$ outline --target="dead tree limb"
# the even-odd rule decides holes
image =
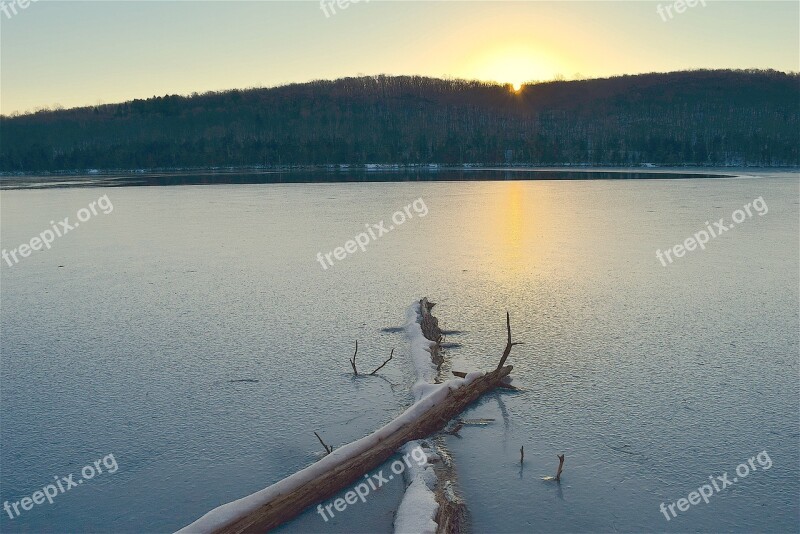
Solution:
[[[324,448],[327,454],[329,454],[333,451],[333,447],[331,446],[326,445],[322,439],[317,432],[313,432],[318,439]]]
[[[494,370],[476,377],[470,382],[456,386],[446,383],[439,387],[448,388],[447,395],[429,394],[410,407],[405,414],[415,414],[410,422],[402,415],[363,441],[346,445],[291,477],[295,481],[275,493],[268,501],[258,506],[241,517],[226,517],[224,512],[211,518],[212,531],[218,534],[262,533],[294,518],[307,508],[336,494],[385,462],[403,445],[410,441],[427,437],[445,428],[451,420],[484,394],[502,385],[514,367],[501,365]],[[505,363],[513,345],[510,340],[510,319],[507,313],[509,340],[500,363]],[[184,528],[183,532],[196,532],[199,526],[193,524]],[[355,448],[351,455],[337,458],[337,453],[346,454],[348,448]],[[300,474],[307,470],[314,470],[313,479]],[[352,362],[355,371],[355,353]]]
[[[355,351],[353,357],[349,360],[353,369],[354,375],[358,376],[358,373],[356,365],[356,357],[358,349],[358,342],[356,339],[355,344]]]
[[[469,516],[467,506],[457,494],[456,487],[458,477],[452,462],[443,462],[433,467],[438,482],[434,491],[434,497],[439,506],[434,520],[437,525],[436,534],[457,534],[469,531]],[[438,320],[431,312],[435,304],[424,298],[419,301],[420,321],[420,328],[424,337],[433,343],[429,350],[432,362],[437,368],[437,382],[440,382],[442,367],[445,361],[443,349],[444,332],[438,327]],[[438,454],[449,457],[446,444],[442,435],[436,439]],[[463,421],[458,419],[451,435],[461,438],[458,432],[463,425]]]
[[[523,344],[522,342],[516,342],[512,343],[511,329],[510,324],[510,315],[507,311],[507,331],[508,335],[507,342],[503,355],[496,369],[502,368],[511,352],[511,348],[516,345]]]
[[[370,375],[374,375],[381,369],[390,361],[392,360],[394,348],[391,349],[390,357],[385,361],[376,369],[372,372],[371,371]]]
[[[433,404],[411,423],[399,425],[396,430],[365,450],[337,464],[319,476],[271,499],[243,517],[234,519],[213,531],[218,534],[262,533],[294,518],[307,508],[336,494],[342,489],[361,479],[364,474],[377,468],[393,455],[401,446],[410,441],[427,437],[444,428],[450,420],[484,394],[494,389],[513,370],[512,366],[507,366],[482,375],[470,383],[451,391],[442,401]],[[408,409],[419,409],[418,404],[431,404],[427,396]],[[319,461],[317,465],[334,456],[329,456]],[[194,531],[190,524],[185,531]],[[338,453],[345,447],[340,447]]]
[[[559,459],[559,464],[556,475],[555,480],[560,482],[560,478],[562,471],[563,466],[565,457],[565,455],[561,454],[563,455],[556,455]]]
[[[459,432],[464,425],[464,421],[458,420],[455,425],[452,429],[446,429],[442,432],[452,435],[457,436]]]
[[[362,479],[363,475],[381,466],[402,446],[410,441],[425,438],[445,428],[449,422],[480,397],[505,383],[513,367],[503,366],[515,343],[511,342],[511,321],[507,312],[508,343],[496,370],[479,375],[473,374],[469,382],[440,384],[440,389],[427,395],[408,408],[405,413],[371,435],[333,451],[333,447],[328,447],[318,434],[313,432],[328,452],[324,458],[299,472],[259,492],[268,495],[263,503],[251,505],[244,514],[231,513],[230,504],[213,511],[194,523],[183,528],[181,532],[214,532],[219,534],[262,533],[293,519],[309,507],[329,498]],[[434,306],[423,299],[427,312]],[[350,361],[356,374],[355,353]]]
[[[424,336],[429,340],[441,343],[443,336],[442,332],[438,325],[438,319],[430,313],[435,304],[428,301],[426,297],[420,300],[420,310],[421,318],[420,325]]]

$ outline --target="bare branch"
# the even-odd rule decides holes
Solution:
[[[444,430],[444,433],[456,436],[458,436],[459,431],[463,428],[464,424],[464,422],[460,420],[458,420],[454,426],[454,427],[448,430]]]
[[[324,448],[326,452],[326,454],[330,454],[333,450],[333,446],[327,446],[317,432],[313,432],[318,439]]]
[[[370,375],[374,375],[390,361],[392,361],[394,348],[392,349],[391,350],[390,357],[381,365],[376,369],[372,372],[371,371]]]
[[[561,454],[563,455],[556,455],[559,459],[559,464],[555,479],[555,480],[560,482],[560,478],[562,471],[563,466],[565,457],[565,455]]]
[[[355,351],[353,357],[349,360],[353,369],[354,375],[358,376],[358,373],[356,365],[356,357],[358,349],[358,342],[356,339],[355,346]]]
[[[516,345],[523,344],[522,342],[512,342],[510,322],[510,315],[507,311],[507,330],[508,340],[502,357],[497,367],[497,370],[501,369],[505,363],[507,359],[510,354],[511,348]]]

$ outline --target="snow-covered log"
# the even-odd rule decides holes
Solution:
[[[426,384],[423,396],[398,417],[372,434],[336,449],[314,464],[256,493],[214,509],[193,523],[182,529],[179,533],[263,533],[292,519],[309,507],[327,499],[358,481],[367,473],[379,467],[409,441],[424,438],[441,430],[454,418],[478,398],[502,385],[514,367],[509,365],[500,367],[488,373],[474,372],[441,384]],[[504,364],[511,347],[509,322],[509,343],[501,360]],[[438,328],[432,320],[428,326]]]

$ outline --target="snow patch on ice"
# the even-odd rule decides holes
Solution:
[[[407,488],[397,513],[394,525],[395,533],[400,534],[436,534],[437,524],[434,519],[438,510],[438,503],[430,497],[434,495],[421,479],[417,478]]]
[[[431,463],[421,465],[414,463],[404,472],[407,488],[397,512],[394,524],[395,534],[435,534],[437,527],[435,519],[439,506],[435,499],[433,491],[438,481]],[[430,462],[432,458],[438,456],[424,442],[412,441],[407,444],[401,449],[404,454],[409,454],[417,447],[421,447]]]

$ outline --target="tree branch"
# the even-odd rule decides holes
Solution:
[[[556,455],[559,459],[559,464],[556,475],[555,480],[560,482],[560,478],[565,458],[565,455],[561,454],[563,455]]]
[[[349,360],[351,364],[354,374],[354,375],[358,376],[358,373],[356,365],[356,357],[358,349],[358,342],[356,339],[355,346],[355,351],[353,357]]]
[[[507,331],[508,335],[507,340],[507,344],[501,359],[497,367],[497,370],[501,369],[505,363],[508,357],[513,346],[523,344],[522,342],[512,342],[510,322],[510,315],[507,311]]]
[[[370,375],[374,375],[390,361],[392,361],[394,348],[392,349],[391,350],[390,357],[381,365],[376,369],[372,372],[371,371]]]
[[[318,439],[324,448],[326,452],[326,454],[330,454],[333,450],[333,446],[327,446],[317,432],[313,432]]]

